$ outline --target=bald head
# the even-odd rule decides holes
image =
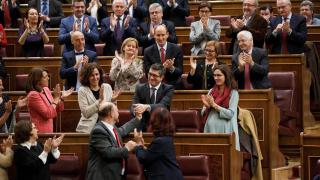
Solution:
[[[157,26],[155,29],[155,39],[158,45],[160,46],[164,46],[166,44],[167,40],[167,39],[169,36],[169,34],[165,25],[164,24]]]
[[[119,121],[118,119],[119,115],[118,111],[117,106],[110,102],[107,102],[105,101],[100,104],[98,113],[99,117],[99,119],[113,125]]]
[[[75,50],[79,52],[84,50],[85,43],[85,39],[83,33],[79,31],[76,31],[72,33],[71,36],[71,42],[73,45]]]

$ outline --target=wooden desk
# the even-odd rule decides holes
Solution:
[[[301,156],[300,156],[302,171],[302,179],[308,180],[309,179],[313,179],[313,176],[314,178],[316,168],[317,160],[320,159],[320,135],[318,134],[304,134],[302,131],[301,134]]]

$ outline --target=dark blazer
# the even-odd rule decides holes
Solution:
[[[268,78],[269,66],[267,50],[258,48],[253,48],[252,54],[252,58],[255,64],[251,67],[250,65],[250,80],[252,84],[253,89],[266,89],[271,87],[271,84]],[[232,72],[233,70],[234,77],[238,82],[238,88],[240,89],[244,89],[244,81],[245,81],[244,77],[245,75],[244,70],[240,72],[238,68],[238,57],[240,53],[241,52],[238,52],[232,56]]]
[[[226,36],[230,38],[232,38],[231,45],[229,50],[229,54],[232,54],[236,52],[237,50],[238,45],[234,43],[237,41],[237,36],[238,32],[243,31],[241,30],[246,30],[251,32],[253,37],[254,47],[263,48],[265,37],[267,30],[268,26],[268,22],[261,16],[258,14],[254,14],[249,21],[246,26],[245,26],[240,30],[238,31],[234,30],[230,25],[230,27],[226,32]],[[236,18],[238,19],[242,19],[243,17],[244,16],[240,16]]]
[[[168,20],[173,22],[175,26],[186,26],[186,22],[185,17],[189,16],[190,15],[190,11],[188,3],[188,0],[176,0],[176,2],[178,5],[178,6],[174,8],[174,6],[169,7],[167,3],[167,0],[158,0],[158,3],[162,5],[163,9],[163,19]]]
[[[205,64],[205,59],[203,59],[198,61],[197,60],[197,65],[195,70],[195,74],[192,76],[191,77],[190,72],[187,77],[187,82],[193,85],[193,89],[203,89],[204,78]],[[209,69],[208,67],[206,71],[207,77],[207,89],[211,89],[215,84],[215,81],[213,75],[212,68],[212,64]],[[217,61],[219,66],[221,64],[223,64],[219,61]]]
[[[179,47],[178,45],[168,42],[167,43],[166,56],[165,54],[166,59],[171,59],[175,58],[174,62],[175,70],[171,73],[168,69],[165,74],[165,79],[167,83],[175,86],[178,87],[180,82],[181,77],[183,70],[183,55],[182,51]],[[146,72],[146,78],[148,75],[149,69],[152,64],[157,63],[161,63],[161,59],[159,50],[158,49],[157,45],[156,43],[145,49],[143,60],[144,68],[145,74]]]
[[[292,16],[290,20],[290,26],[292,30],[291,34],[287,36],[287,47],[288,51],[290,54],[294,54],[303,53],[304,51],[304,46],[305,42],[307,39],[307,30],[306,21],[305,17],[297,14],[292,14]],[[282,33],[278,32],[276,38],[272,33],[277,26],[278,24],[282,23],[282,17],[280,16],[276,16],[278,17],[273,18],[270,23],[270,30],[267,35],[266,39],[266,43],[272,45],[272,50],[270,51],[274,54],[279,54],[281,53],[282,39]]]
[[[155,43],[155,39],[154,38],[150,39],[149,40],[148,35],[150,31],[150,22],[144,22],[140,24],[138,28],[139,34],[139,35],[138,39],[140,44],[138,44],[144,48],[146,48],[154,44]],[[175,26],[174,25],[171,21],[164,20],[163,19],[162,24],[165,24],[169,33],[169,37],[168,37],[167,41],[175,44],[178,42],[175,30]]]
[[[11,21],[11,28],[20,28],[18,23],[18,19],[21,18],[21,13],[19,3],[19,1],[16,1],[16,7],[13,7],[12,4],[11,0],[7,0],[10,13]],[[4,12],[3,10],[0,10],[0,22],[3,26],[4,27],[5,27]],[[1,0],[0,4],[2,2]]]
[[[105,41],[104,54],[104,55],[109,56],[114,56],[115,54],[115,50],[118,50],[119,54],[120,52],[121,46],[123,41],[127,38],[130,37],[137,38],[137,33],[136,35],[137,28],[137,24],[135,19],[133,18],[131,18],[129,23],[129,27],[125,29],[124,27],[124,23],[125,19],[127,16],[125,15],[122,21],[122,29],[121,31],[123,35],[122,36],[122,41],[120,42],[116,40],[116,36],[115,31],[111,31],[110,26],[110,17],[104,18],[102,21],[101,27],[100,38],[104,43]]]
[[[144,22],[144,17],[145,19],[148,15],[148,7],[144,1],[145,0],[137,0],[137,4],[136,8],[133,8],[133,16],[136,20],[139,25],[141,23]],[[129,13],[128,9],[125,13],[125,14],[129,14]]]
[[[143,117],[141,121],[140,129],[145,132],[149,121],[151,112],[156,108],[159,107],[164,107],[170,110],[170,106],[172,97],[174,93],[174,89],[173,86],[162,83],[157,91],[156,99],[156,103],[155,104],[151,104],[150,95],[150,90],[149,83],[145,83],[143,84],[139,84],[136,86],[135,93],[132,99],[131,114],[133,114],[133,104],[149,104],[151,108],[150,112],[147,111],[143,113]]]
[[[87,170],[86,175],[86,180],[121,180],[122,160],[128,158],[128,152],[127,148],[123,147],[119,147],[117,141],[114,137],[112,133],[108,129],[100,120],[95,126],[91,132],[89,142],[89,153]],[[123,137],[130,133],[133,129],[139,125],[139,120],[135,119],[132,119],[121,127],[120,128],[116,128],[118,133],[120,142],[122,142],[122,137]]]
[[[72,51],[66,52],[63,53],[62,58],[60,70],[60,78],[62,79],[66,79],[65,86],[65,88],[66,90],[71,88],[72,87],[76,87],[77,80],[78,70],[74,69],[74,65],[76,64],[75,53],[75,52],[73,49]],[[89,63],[96,62],[97,62],[97,56],[96,52],[88,50],[85,50],[84,53],[85,56],[86,54],[89,58]]]
[[[73,50],[73,46],[71,43],[71,37],[70,33],[73,29],[74,20],[74,16],[72,15],[62,19],[61,21],[58,39],[59,43],[65,45],[64,48],[63,52],[65,52]],[[90,16],[84,15],[84,18],[88,18],[89,22],[89,26],[90,32],[83,32],[85,37],[85,43],[86,41],[85,48],[86,49],[93,51],[96,51],[94,44],[99,42],[99,34],[98,32],[96,20]],[[81,22],[84,23],[84,22],[85,21]]]
[[[43,151],[43,145],[39,142],[37,142],[37,146],[31,148],[30,150],[26,147],[20,145],[19,143],[14,150],[14,161],[16,169],[17,180],[50,180],[50,177],[49,164],[54,163],[57,161],[54,157],[51,152],[49,153],[48,154],[47,160],[45,164],[43,164],[43,161],[38,157]]]
[[[49,23],[45,23],[46,26],[52,28],[58,28],[61,22],[61,20],[64,16],[64,15],[61,2],[56,0],[49,0],[49,15],[50,21]],[[30,2],[29,0],[28,6],[31,7],[35,8],[39,11],[37,12],[41,12],[41,0],[31,0]]]
[[[142,146],[137,146],[136,150],[136,155],[141,164],[143,164],[146,171],[146,175],[147,179],[152,180],[183,180],[182,173],[176,160],[176,156],[174,147],[173,138],[172,136],[164,136],[160,137],[155,137],[146,151]]]

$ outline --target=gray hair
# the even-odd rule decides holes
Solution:
[[[159,8],[162,14],[163,12],[162,6],[158,3],[152,3],[149,7],[149,12],[153,9],[155,9]]]
[[[252,36],[251,32],[244,30],[242,31],[241,31],[237,34],[237,38],[240,38],[238,37],[242,36],[249,40],[253,40],[253,36]]]
[[[277,4],[279,1],[282,2],[283,1],[290,5],[291,5],[291,1],[290,0],[277,0]]]
[[[309,6],[311,11],[313,12],[314,8],[314,4],[310,1],[309,0],[305,0],[301,2],[300,7],[305,6]]]
[[[114,3],[121,2],[126,6],[127,6],[127,1],[125,0],[113,0],[112,5],[113,6],[116,4]]]

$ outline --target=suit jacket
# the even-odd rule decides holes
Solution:
[[[230,27],[226,32],[226,36],[230,38],[232,38],[231,45],[229,50],[229,54],[231,54],[236,53],[238,49],[237,40],[237,36],[238,32],[243,31],[241,30],[246,30],[251,32],[253,37],[254,47],[263,48],[265,37],[267,30],[268,26],[268,22],[261,16],[257,14],[254,14],[249,21],[246,26],[245,26],[240,30],[238,31],[234,30],[230,25]],[[240,16],[236,18],[238,19],[242,19],[243,17],[244,16]]]
[[[122,24],[121,28],[122,27],[121,31],[122,35],[122,39],[120,42],[116,39],[116,35],[115,30],[113,31],[111,31],[110,26],[110,17],[104,18],[102,21],[101,28],[100,37],[103,42],[105,42],[104,53],[104,55],[110,56],[114,56],[115,54],[115,50],[118,50],[119,53],[121,48],[122,43],[125,39],[130,37],[135,38],[137,37],[136,31],[137,29],[137,24],[135,19],[133,18],[130,19],[129,26],[128,28],[124,28],[124,24],[125,18],[127,17],[126,15],[123,17]]]
[[[220,25],[220,21],[209,18],[208,23],[208,31],[204,31],[202,27],[202,23],[200,21],[192,22],[191,25],[191,30],[189,38],[191,43],[194,44],[193,48],[191,49],[191,53],[194,55],[198,55],[201,50],[203,50],[201,47],[202,42],[205,41],[215,40],[219,41],[220,37],[221,29]]]
[[[187,82],[193,85],[193,89],[203,89],[204,85],[204,73],[206,73],[207,83],[207,89],[211,89],[215,84],[215,80],[214,79],[212,69],[213,71],[213,66],[208,66],[211,68],[206,68],[205,60],[206,59],[201,60],[197,61],[197,64],[194,75],[191,76],[190,72],[187,77]],[[219,66],[221,64],[224,64],[219,61],[217,61]],[[204,72],[205,70],[206,69],[206,72]]]
[[[77,132],[86,133],[90,133],[93,128],[95,125],[98,119],[99,101],[94,96],[90,88],[90,87],[85,86],[81,86],[79,89],[78,96],[78,101],[81,112],[81,117],[76,129]],[[104,100],[110,102],[111,102],[112,95],[113,93],[112,89],[110,85],[106,83],[102,83],[101,88],[103,85],[104,91]]]
[[[9,27],[14,28],[19,28],[18,19],[21,18],[21,13],[19,3],[20,2],[16,1],[16,5],[17,6],[13,7],[11,0],[7,0],[10,13],[11,21],[11,26]],[[0,22],[5,28],[4,12],[3,10],[0,10]]]
[[[177,7],[172,6],[170,7],[168,6],[167,1],[168,0],[159,0],[157,1],[163,8],[163,19],[168,20],[173,22],[175,26],[186,26],[186,22],[185,17],[189,16],[190,15],[190,11],[188,3],[188,0],[178,0],[176,1],[177,5]]]
[[[34,90],[29,92],[27,96],[27,106],[30,114],[30,118],[37,128],[39,133],[52,133],[53,131],[53,118],[57,117],[57,112],[62,111],[64,108],[64,104],[60,102],[56,109],[51,105],[53,101],[53,98],[50,90],[47,86],[43,88],[43,93],[35,91]]]
[[[294,54],[303,53],[304,49],[304,44],[307,38],[307,30],[306,21],[305,17],[297,14],[292,14],[290,21],[290,27],[292,30],[291,34],[287,36],[286,40],[288,52],[291,54]],[[276,36],[275,37],[272,33],[277,26],[278,24],[282,23],[282,17],[280,16],[276,16],[278,17],[272,19],[270,23],[270,30],[267,35],[266,40],[267,44],[268,44],[272,45],[272,49],[271,52],[275,54],[279,54],[281,53],[282,41],[282,32],[278,32]]]
[[[7,147],[5,153],[0,153],[0,179],[4,180],[8,180],[8,176],[7,169],[5,168],[9,168],[12,164],[13,158],[13,153],[12,149]]]
[[[150,90],[149,83],[145,83],[143,84],[139,84],[136,86],[135,93],[132,99],[131,114],[133,114],[133,109],[134,109],[133,105],[138,103],[145,104],[149,104],[151,108],[150,112],[148,111],[144,112],[141,121],[140,129],[145,132],[149,121],[151,112],[156,108],[159,107],[164,107],[170,110],[170,106],[172,97],[174,92],[174,90],[173,86],[162,83],[157,91],[156,98],[156,102],[155,104],[151,104],[150,95]]]
[[[78,70],[73,68],[76,63],[75,55],[75,51],[73,50],[71,50],[71,51],[63,53],[62,58],[60,70],[60,78],[62,79],[66,79],[65,85],[65,89],[69,89],[72,87],[76,87],[78,75]],[[89,59],[88,63],[97,62],[97,56],[96,52],[88,50],[84,50],[84,55],[87,55]]]
[[[266,89],[271,87],[271,84],[268,78],[269,66],[267,50],[258,48],[253,48],[252,53],[252,58],[255,64],[251,67],[250,65],[250,79],[253,89]],[[245,74],[243,69],[243,71],[239,71],[238,66],[238,57],[240,53],[241,52],[238,52],[232,56],[232,70],[235,78],[238,82],[238,88],[240,89],[244,89],[245,81]]]
[[[51,152],[49,153],[48,154],[47,160],[45,164],[43,164],[43,162],[38,156],[42,153],[43,149],[43,145],[39,142],[37,142],[37,146],[34,147],[34,150],[21,145],[20,144],[15,147],[14,152],[14,159],[16,170],[17,180],[50,180],[50,175],[49,166],[51,163],[55,163],[57,161],[54,157]]]
[[[140,32],[138,36],[139,36],[138,39],[141,47],[146,48],[154,44],[155,43],[155,39],[153,38],[149,39],[148,35],[150,31],[150,22],[144,22],[139,25],[138,30]],[[175,44],[178,42],[175,30],[175,26],[174,25],[171,21],[163,20],[162,19],[162,24],[165,24],[169,33],[169,36],[167,40],[168,42],[175,43]]]
[[[165,74],[165,79],[167,83],[175,86],[178,87],[180,82],[181,77],[183,70],[183,55],[182,51],[179,47],[178,45],[168,42],[167,43],[166,56],[165,54],[166,59],[171,59],[175,58],[174,63],[175,70],[171,73],[168,69]],[[146,78],[148,75],[149,69],[152,64],[157,63],[161,63],[161,59],[157,44],[152,45],[146,49],[145,49],[143,61],[144,65],[144,70],[146,74]]]
[[[133,8],[132,17],[134,17],[136,20],[138,25],[139,24],[141,23],[145,21],[143,20],[149,15],[148,12],[148,7],[144,1],[145,0],[137,0],[137,4],[136,8]],[[125,14],[130,15],[128,9],[125,13]],[[128,3],[128,0],[127,1]]]
[[[58,28],[60,24],[61,20],[64,16],[64,15],[61,2],[56,0],[49,0],[49,14],[50,22],[47,23],[46,21],[45,25],[48,27],[53,28]],[[37,9],[40,14],[41,10],[41,0],[30,0],[28,4],[29,7],[32,7]]]
[[[174,147],[173,138],[172,136],[164,136],[160,137],[155,137],[146,151],[141,145],[136,148],[136,155],[141,164],[143,164],[145,169],[146,169],[146,173],[147,179],[154,180],[183,180],[182,173],[176,160],[176,156]]]
[[[65,52],[73,50],[73,46],[71,43],[71,37],[70,33],[73,29],[74,20],[74,16],[72,15],[62,19],[61,21],[58,39],[59,43],[65,45],[63,53],[64,52]],[[94,44],[99,42],[99,35],[97,27],[96,19],[95,19],[90,16],[84,15],[84,18],[88,18],[89,22],[89,27],[90,31],[89,32],[85,32],[83,31],[85,39],[85,49],[91,50],[92,51],[96,51]],[[84,23],[84,20],[81,22]],[[83,28],[83,23],[82,26]]]
[[[128,150],[124,147],[118,147],[118,144],[112,133],[108,129],[100,120],[95,126],[92,131],[90,135],[89,144],[89,153],[87,171],[86,176],[86,180],[121,180],[122,161],[128,157]],[[121,127],[120,128],[116,128],[118,133],[120,142],[122,142],[122,138],[132,131],[136,127],[139,125],[139,120],[135,119],[132,119]]]

